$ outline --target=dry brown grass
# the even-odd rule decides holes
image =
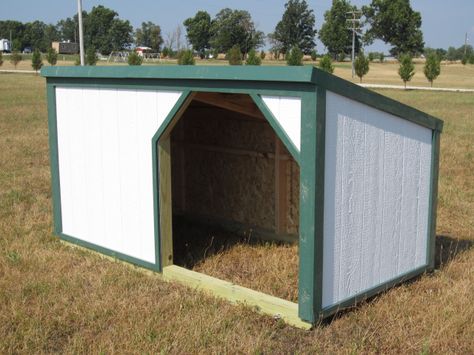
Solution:
[[[444,253],[439,271],[391,290],[309,332],[296,329],[242,307],[237,307],[178,285],[167,283],[124,266],[81,251],[65,247],[50,233],[52,225],[44,82],[41,77],[21,75],[0,75],[0,353],[305,353],[452,353],[465,354],[474,352],[474,249],[469,247],[474,240],[474,96],[469,94],[382,91],[387,95],[443,118],[446,123],[442,141],[438,233],[447,236],[439,239],[438,254]],[[224,254],[231,259],[255,258],[265,254],[279,253],[275,247],[249,245],[227,250]],[[254,272],[253,266],[244,266]],[[451,247],[451,254],[445,249]]]

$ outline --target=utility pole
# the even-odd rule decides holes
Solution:
[[[356,31],[360,31],[360,17],[362,13],[363,12],[354,10],[349,12],[345,13],[350,16],[350,18],[346,20],[351,23],[349,28],[352,32],[352,53],[351,57],[352,69],[352,78],[354,78],[355,74],[354,62],[355,60],[355,45]]]
[[[82,13],[82,0],[78,0],[77,2],[78,10],[79,34],[79,39],[80,57],[80,61],[82,67],[85,63],[84,58],[84,51],[83,36],[83,32]]]
[[[464,58],[466,57],[467,51],[467,44],[468,38],[468,34],[466,31],[465,35],[465,39],[464,50]]]

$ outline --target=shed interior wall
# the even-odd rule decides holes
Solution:
[[[269,124],[247,95],[229,95],[217,99],[241,104],[237,106],[242,112],[209,104],[213,94],[203,93],[201,97],[197,95],[171,132],[171,158],[173,214],[212,223],[223,225],[236,224],[245,229],[253,229],[267,235],[281,236],[297,241],[299,218],[299,167],[278,138]]]

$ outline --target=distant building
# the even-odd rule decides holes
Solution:
[[[9,40],[7,39],[0,39],[0,52],[11,52],[11,44]]]
[[[139,46],[135,48],[135,50],[138,54],[139,56],[143,57],[145,53],[148,53],[152,52],[152,48],[143,46]]]
[[[79,45],[78,43],[70,42],[52,42],[52,48],[56,50],[59,54],[77,54],[79,51]]]

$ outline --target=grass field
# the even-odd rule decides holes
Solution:
[[[397,353],[420,354],[473,353],[474,347],[474,237],[474,94],[403,91],[380,92],[446,120],[442,137],[437,238],[437,271],[389,291],[356,308],[318,326],[312,331],[298,330],[241,306],[235,306],[181,286],[162,282],[158,277],[145,274],[119,263],[64,246],[52,234],[51,197],[44,79],[38,76],[1,74],[0,82],[0,353],[256,353]],[[264,253],[280,253],[274,247],[235,245],[236,251],[242,256],[257,259]],[[453,78],[452,85],[459,85]]]

